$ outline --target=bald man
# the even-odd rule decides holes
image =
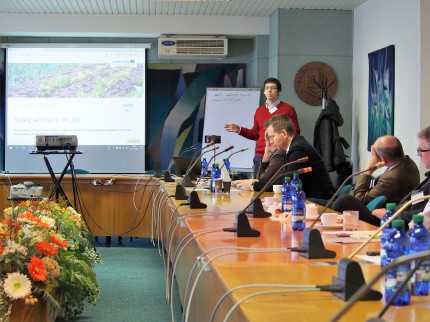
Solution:
[[[376,141],[372,150],[372,155],[367,164],[371,165],[378,161],[384,161],[388,164],[387,171],[379,176],[375,186],[366,194],[363,187],[358,195],[369,197],[373,192],[375,188],[378,189],[378,193],[383,194],[388,197],[388,202],[395,202],[398,204],[397,209],[401,207],[404,203],[412,198],[421,194],[427,196],[430,192],[430,170],[426,173],[426,179],[419,184],[414,185],[418,177],[415,164],[410,165],[411,161],[407,156],[399,157],[403,152],[400,142],[394,137],[388,136],[384,136]],[[335,211],[352,210],[358,210],[360,214],[360,220],[361,220],[376,226],[380,226],[380,220],[386,211],[385,207],[369,211],[362,203],[352,196],[340,196],[334,203],[332,207]],[[430,127],[428,127],[418,133],[419,143],[417,152],[426,168],[430,169]],[[421,212],[429,212],[430,208],[426,208],[427,200],[421,200],[411,205],[400,213],[400,218],[409,223],[412,219],[412,215]],[[369,174],[364,174],[360,179],[359,185],[361,185],[368,180]],[[405,192],[407,185],[411,185],[409,192]],[[397,200],[398,195],[403,195],[401,201]]]
[[[419,183],[420,177],[418,168],[413,160],[404,154],[401,142],[394,136],[385,135],[377,139],[371,149],[371,157],[368,159],[366,168],[372,167],[379,162],[385,162],[386,167],[386,171],[374,179],[372,176],[373,171],[369,171],[356,177],[356,182],[353,194],[360,201],[365,204],[377,197],[383,195],[387,197],[387,202],[392,202],[397,203],[410,191]]]
[[[369,171],[356,177],[356,183],[353,192],[353,196],[347,195],[339,197],[333,204],[331,208],[337,211],[363,209],[365,205],[378,196],[384,195],[387,199],[387,203],[394,203],[398,204],[402,199],[405,196],[419,184],[419,171],[414,161],[404,154],[402,146],[400,142],[396,137],[387,135],[377,139],[371,149],[371,157],[368,159],[366,168],[372,167],[379,162],[385,162],[386,170],[376,178],[372,178],[373,171]],[[374,225],[379,225],[379,219],[371,216],[368,220],[362,218],[360,213],[360,219],[365,221]]]

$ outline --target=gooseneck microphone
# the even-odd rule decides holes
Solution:
[[[182,184],[186,187],[193,187],[194,185],[191,181],[189,175],[192,170],[197,163],[198,162],[200,161],[202,156],[207,153],[219,149],[219,148],[220,147],[216,146],[211,149],[203,152],[195,159],[193,163],[191,163],[186,172],[182,181]],[[208,147],[207,145],[204,149]]]
[[[365,282],[361,268],[359,264],[351,259],[388,225],[404,210],[410,205],[420,200],[430,199],[430,195],[426,195],[413,198],[405,203],[383,224],[366,240],[353,252],[346,258],[340,259],[338,266],[338,275],[332,279],[334,284],[344,287],[342,292],[332,292],[338,297],[344,300],[349,300],[359,288],[363,286]],[[364,300],[378,300],[383,297],[379,292],[372,290],[367,293]]]
[[[203,152],[200,155],[188,168],[181,183],[182,184],[177,184],[176,189],[175,196],[175,200],[188,200],[184,186],[191,187],[195,186],[191,183],[191,179],[188,176],[189,173],[195,165],[197,161],[201,160],[200,159],[205,153],[217,150],[219,147],[216,146],[211,149]],[[204,149],[208,147],[206,145],[206,147]]]
[[[352,258],[374,238],[388,225],[404,210],[410,205],[420,200],[430,199],[430,195],[424,195],[422,196],[417,196],[406,202],[395,212],[393,214],[387,221],[382,224],[379,228],[350,255],[349,254],[348,258]]]
[[[175,182],[175,180],[171,177],[170,170],[174,163],[165,171],[164,176],[164,181],[167,182]],[[190,147],[186,149],[185,149],[179,153],[177,157],[179,157],[185,153],[192,151],[198,148],[196,147],[198,146],[194,145]]]
[[[203,172],[204,174],[207,170],[209,166],[211,161],[218,155],[222,153],[226,152],[234,148],[234,146],[231,146],[211,157],[207,163],[206,167],[203,169],[202,170],[201,174],[197,180],[192,190],[194,191],[196,188],[198,184],[203,176]],[[234,154],[237,153],[244,151],[244,149],[241,150],[233,153],[229,155],[229,157]],[[249,148],[244,148],[247,149]]]
[[[322,211],[312,223],[309,227],[309,228],[313,228],[327,208],[329,208],[334,200],[338,195],[340,191],[351,178],[357,175],[364,173],[368,171],[373,171],[381,167],[385,166],[385,162],[379,162],[373,166],[361,171],[352,174],[347,177],[342,183],[339,187],[326,204]]]
[[[245,211],[253,204],[253,211],[250,216],[254,218],[265,218],[270,216],[271,214],[265,211],[262,205],[260,197],[267,189],[278,177],[280,173],[286,166],[297,163],[303,163],[309,160],[307,156],[296,160],[283,164],[267,182],[260,191],[254,199],[240,212],[236,213],[236,219],[234,227],[230,228],[223,228],[224,231],[233,232],[235,233],[236,237],[256,237],[260,236],[260,232],[257,230],[251,227],[247,216]],[[312,168],[310,167],[294,170],[292,173],[297,172],[302,173],[311,172]]]
[[[371,287],[385,274],[390,270],[398,266],[408,262],[415,261],[419,261],[424,259],[430,256],[430,250],[426,250],[421,252],[411,254],[403,255],[395,259],[393,262],[386,266],[380,271],[377,274],[368,284],[363,284],[348,300],[346,304],[329,322],[334,322],[339,320],[356,302],[362,300],[366,297],[368,292],[371,291]],[[367,321],[382,321],[380,313],[379,319],[370,319]],[[381,313],[384,313],[386,308],[384,307]],[[415,266],[418,267],[418,265]]]
[[[240,150],[234,152],[229,155],[226,159],[227,160],[229,160],[231,156],[235,155],[235,154],[249,150],[249,149],[250,148],[247,147],[243,148]],[[222,169],[225,165],[225,163],[224,163],[221,168]]]
[[[300,163],[304,163],[309,161],[309,158],[306,156],[290,162],[283,164],[275,173],[266,183],[259,192],[256,197],[254,197],[251,201],[241,212],[246,212],[248,208],[252,205],[253,207],[252,212],[250,216],[256,218],[266,218],[271,216],[271,213],[265,211],[262,204],[260,197],[281,174],[281,171],[286,167],[293,164]],[[311,172],[312,170],[311,166],[294,171],[290,172],[292,173],[297,172],[302,173]],[[286,175],[283,172],[282,175]]]
[[[202,155],[206,153],[206,152],[213,151],[212,149],[208,151],[203,152],[206,149],[217,143],[215,142],[217,141],[213,140],[205,146],[200,149],[197,150],[193,155],[191,159],[195,161],[191,163],[190,163],[185,173],[182,183],[184,185],[187,187],[192,187],[193,185],[191,181],[191,179],[189,175],[191,171],[202,156]],[[196,157],[196,156],[199,152],[202,152],[199,156],[200,157]]]
[[[200,174],[196,184],[191,186],[193,186],[192,192],[191,190],[190,194],[188,200],[189,200],[190,208],[193,209],[203,209],[207,207],[207,205],[203,203],[200,202],[198,195],[195,189],[202,176],[202,174]],[[218,155],[223,153],[229,151],[234,148],[234,146],[230,146],[222,151],[215,154],[209,159],[208,164],[209,165],[212,160]],[[216,147],[217,150],[220,147]],[[206,166],[205,170],[206,170],[208,166]],[[216,148],[212,149],[212,150],[216,150],[214,149]],[[211,150],[207,151],[207,152],[211,151]]]
[[[376,169],[385,165],[385,162],[380,162],[373,166],[366,169],[352,174],[345,179],[327,203],[321,212],[308,228],[304,230],[303,238],[303,242],[299,246],[307,251],[303,252],[300,252],[300,256],[310,259],[332,258],[336,257],[336,252],[326,249],[322,240],[321,234],[319,230],[313,228],[327,208],[331,205],[333,201],[336,197],[345,184],[353,177],[357,175],[368,171],[372,171]]]

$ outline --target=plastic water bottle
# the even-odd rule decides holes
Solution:
[[[211,186],[211,192],[222,192],[222,186],[221,184],[221,189],[216,189],[216,181],[221,178],[221,172],[219,168],[219,164],[218,163],[214,163],[212,171]],[[221,191],[216,191],[219,190]]]
[[[231,165],[229,159],[227,158],[228,159],[223,159],[223,161],[228,172],[230,171],[230,167]]]
[[[394,235],[385,243],[386,252],[387,256],[386,263],[388,265],[393,262],[396,258],[409,253],[410,247],[411,246],[409,237],[404,230],[404,220],[392,220],[392,226],[395,231]],[[388,301],[394,294],[405,280],[409,270],[410,270],[410,265],[408,262],[388,271],[385,277],[385,300]],[[410,304],[410,291],[407,284],[391,304],[395,306],[405,306]]]
[[[292,190],[291,181],[291,177],[287,176],[284,178],[284,182],[282,186],[282,192],[281,209],[282,213],[286,213],[289,214],[291,213],[292,205],[292,201],[291,194]]]
[[[411,245],[411,253],[415,253],[423,251],[428,250],[430,246],[430,240],[429,233],[423,225],[424,216],[420,215],[413,215],[414,228],[409,230],[408,235],[410,239]],[[421,296],[425,296],[429,294],[430,276],[430,258],[425,258],[417,270],[412,277],[411,284],[411,295]],[[415,263],[414,260],[411,264],[411,269],[415,269]]]
[[[293,179],[291,181],[292,187],[294,187],[298,184],[302,184],[302,182],[299,177],[299,173],[297,172],[296,171],[293,175]]]
[[[381,232],[381,247],[380,251],[381,261],[381,268],[385,267],[386,265],[386,259],[387,257],[384,245],[391,237],[391,235],[395,230],[392,229],[392,226],[390,222]],[[387,203],[386,206],[386,210],[387,210],[383,217],[381,219],[381,226],[387,221],[388,221],[395,211],[396,205],[396,203]]]
[[[207,169],[208,163],[206,159],[207,158],[203,158],[203,159],[201,163],[201,177],[207,177]]]
[[[305,205],[306,201],[306,196],[302,188],[302,184],[300,183],[294,187],[292,194],[292,202],[293,202],[291,214],[292,220],[292,229],[295,231],[303,231],[306,225],[305,222],[305,215],[306,209]]]

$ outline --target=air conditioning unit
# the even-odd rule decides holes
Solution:
[[[228,39],[224,36],[161,36],[158,40],[158,54],[160,59],[192,58],[224,58],[227,56],[228,46]]]

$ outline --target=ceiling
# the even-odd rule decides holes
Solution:
[[[368,0],[190,0],[186,1],[176,0],[0,0],[0,14],[61,14],[72,15],[76,14],[89,15],[195,15],[267,17],[271,15],[278,9],[339,10],[354,10]]]

